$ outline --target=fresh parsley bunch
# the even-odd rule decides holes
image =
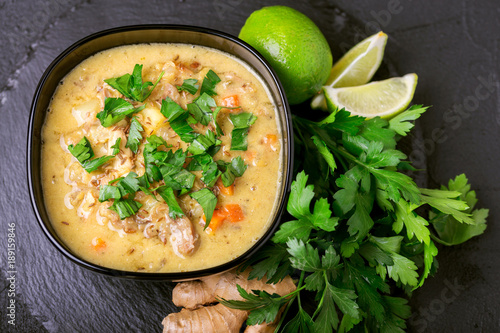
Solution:
[[[242,267],[254,266],[249,279],[266,277],[269,283],[276,283],[289,274],[298,277],[297,290],[289,295],[281,296],[260,291],[248,293],[239,287],[240,294],[246,301],[221,301],[225,306],[250,311],[248,325],[274,321],[280,309],[286,305],[285,312],[297,308],[296,316],[283,326],[283,318],[276,330],[286,332],[403,332],[411,312],[406,299],[399,296],[422,286],[425,279],[437,269],[437,242],[447,245],[457,244],[482,233],[486,226],[487,209],[474,209],[477,200],[464,175],[460,175],[439,190],[419,188],[412,179],[401,171],[414,170],[404,153],[396,148],[398,139],[407,135],[414,125],[411,121],[417,119],[428,108],[416,105],[388,121],[380,118],[367,119],[352,115],[346,110],[336,110],[324,120],[318,122],[294,116],[293,120],[295,136],[297,170],[301,170],[293,183],[287,207],[292,220],[282,223],[270,243]],[[303,301],[304,296],[313,301],[316,310],[310,310]]]

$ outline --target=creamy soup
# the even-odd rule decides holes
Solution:
[[[114,48],[99,53],[82,62],[61,81],[50,104],[43,129],[42,168],[44,198],[52,224],[60,237],[75,254],[95,264],[128,271],[163,272],[192,271],[220,265],[244,253],[267,231],[277,204],[277,193],[281,182],[282,140],[275,107],[268,91],[260,78],[242,61],[219,51],[204,47],[184,44],[140,44]],[[149,96],[141,102],[133,99],[108,80],[132,73],[136,65],[142,65],[142,82],[153,82],[143,87],[146,92],[159,80]],[[187,112],[183,125],[194,142],[181,135],[178,126],[169,123],[166,101],[170,106]],[[106,109],[115,117],[122,109],[112,109],[112,103],[125,103],[125,109],[134,108],[133,112],[104,125],[102,114]],[[193,110],[191,104],[201,103],[199,97],[205,81],[216,84],[212,92],[205,90],[209,101],[204,108]],[[235,117],[240,117],[244,113],[255,121],[240,129]],[[203,153],[191,146],[206,142],[205,138],[213,139],[214,143]],[[193,192],[207,193],[211,203],[216,199],[215,210]],[[111,156],[94,170],[87,164],[105,156]],[[181,161],[168,160],[178,151]],[[221,82],[210,81],[214,72]],[[230,178],[223,180],[221,175],[235,177],[230,186]],[[184,186],[186,178],[193,179],[192,184]],[[206,223],[207,216],[213,212],[210,224]],[[125,176],[135,189],[126,186]],[[164,196],[174,200],[167,204]],[[155,179],[153,170],[160,170]]]

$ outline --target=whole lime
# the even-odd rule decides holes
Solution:
[[[285,6],[269,6],[253,12],[246,21],[240,32],[239,37],[255,48],[266,58],[277,73],[284,88],[290,104],[300,104],[320,91],[322,86],[328,78],[332,67],[332,55],[327,41],[317,26],[308,17],[296,10]]]

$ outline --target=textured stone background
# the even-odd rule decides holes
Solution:
[[[0,71],[0,177],[2,189],[0,197],[0,275],[0,332],[160,332],[162,318],[174,308],[170,301],[172,283],[128,281],[104,277],[77,267],[53,248],[40,230],[30,207],[25,175],[26,135],[31,98],[40,77],[47,65],[63,50],[77,40],[98,30],[125,25],[151,23],[189,24],[218,29],[236,35],[249,13],[265,5],[287,4],[303,12],[315,21],[327,37],[336,58],[362,38],[381,28],[390,35],[386,56],[393,69],[401,74],[416,72],[420,78],[414,102],[433,106],[417,124],[424,136],[414,138],[412,157],[417,161],[426,161],[428,186],[435,186],[464,171],[477,191],[481,206],[490,208],[489,226],[485,234],[461,246],[440,249],[438,274],[415,293],[412,303],[415,315],[410,324],[410,332],[500,332],[500,266],[498,256],[500,249],[499,203],[500,197],[500,105],[500,33],[500,4],[496,0],[430,1],[392,0],[386,1],[350,0],[296,1],[245,1],[241,0],[175,1],[148,1],[0,0],[1,44]],[[17,264],[16,328],[7,325],[6,313],[7,295],[6,265],[7,223],[16,222]]]

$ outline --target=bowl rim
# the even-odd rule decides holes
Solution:
[[[50,242],[67,258],[74,263],[91,271],[110,276],[130,279],[175,281],[190,280],[205,276],[224,272],[238,266],[255,254],[264,244],[268,242],[280,224],[281,218],[285,209],[291,186],[293,170],[293,157],[294,153],[293,130],[290,108],[282,85],[276,73],[267,60],[254,48],[237,37],[221,31],[192,25],[164,24],[141,24],[116,27],[96,32],[80,39],[61,52],[48,66],[42,75],[37,85],[30,109],[28,128],[26,163],[28,187],[31,205],[39,225]],[[287,166],[283,179],[283,194],[282,199],[277,205],[275,218],[271,223],[268,229],[256,243],[241,255],[228,262],[216,266],[193,271],[157,273],[126,271],[101,266],[88,261],[77,256],[60,243],[46,225],[50,220],[45,223],[39,211],[40,206],[44,206],[44,201],[35,195],[34,172],[41,172],[33,167],[33,142],[35,138],[34,131],[35,114],[38,102],[46,82],[54,70],[70,54],[87,43],[105,36],[136,31],[146,31],[149,30],[180,30],[214,36],[225,39],[242,47],[261,63],[270,75],[278,91],[278,95],[273,97],[283,104],[283,122],[286,126],[282,130],[286,135],[287,139],[284,145],[288,151],[288,155],[283,164]],[[40,189],[43,195],[41,180]],[[246,60],[240,59],[246,63]]]

